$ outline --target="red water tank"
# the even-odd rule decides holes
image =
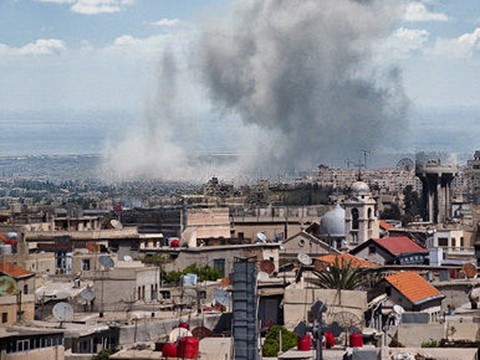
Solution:
[[[163,345],[162,350],[162,356],[168,358],[168,357],[175,358],[177,357],[177,347],[176,343],[167,343]]]
[[[326,332],[324,333],[326,344],[326,348],[328,349],[334,347],[335,343],[335,338],[333,332]]]
[[[178,239],[174,239],[170,242],[170,246],[173,247],[175,247],[176,248],[180,246],[180,240]]]
[[[363,345],[363,335],[359,333],[352,333],[354,334],[350,334],[349,341],[350,339],[350,346],[353,347],[362,347]]]
[[[190,359],[197,359],[199,355],[199,340],[194,337],[184,337],[179,339],[178,346],[177,357],[181,358]]]
[[[312,338],[311,338],[310,334],[306,334],[305,336],[297,338],[297,349],[300,351],[310,351],[311,349]]]
[[[178,326],[180,328],[184,328],[188,330],[190,330],[190,326],[189,326],[188,322],[180,322]]]

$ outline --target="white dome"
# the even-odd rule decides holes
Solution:
[[[338,203],[335,208],[329,211],[322,216],[320,224],[320,236],[341,237],[345,237],[345,211]]]
[[[364,182],[360,181],[356,181],[356,182],[352,184],[352,191],[355,193],[361,194],[370,193],[370,189],[368,185]]]

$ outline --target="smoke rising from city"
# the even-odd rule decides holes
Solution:
[[[392,33],[401,12],[398,3],[386,0],[244,0],[236,2],[230,18],[210,21],[179,50],[175,46],[165,49],[160,65],[158,94],[149,104],[142,127],[131,130],[125,141],[110,148],[106,157],[107,164],[121,176],[149,176],[169,179],[208,177],[209,161],[197,155],[201,144],[212,144],[217,137],[239,155],[233,160],[217,164],[212,171],[217,175],[229,178],[261,169],[262,174],[277,174],[294,169],[313,167],[322,162],[339,161],[357,156],[360,150],[388,146],[406,126],[407,100],[403,90],[400,70],[380,63],[374,53],[379,44]],[[208,114],[215,114],[222,120],[213,127]]]

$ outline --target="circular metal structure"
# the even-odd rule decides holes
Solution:
[[[211,330],[205,327],[197,327],[192,330],[192,335],[199,340],[201,340],[204,338],[211,337],[213,333]]]
[[[269,279],[269,275],[265,272],[259,272],[257,275],[257,280],[260,281],[267,281]]]
[[[16,280],[11,277],[4,275],[6,276],[0,276],[0,296],[3,296],[12,295],[16,294],[18,290]]]
[[[463,272],[467,278],[474,278],[477,274],[477,267],[475,264],[471,263],[467,263],[462,266],[462,270]]]
[[[100,256],[98,260],[100,264],[106,268],[113,268],[115,264],[112,258],[108,256],[102,255],[104,256]]]
[[[74,311],[71,305],[65,302],[60,302],[55,305],[52,310],[52,314],[57,320],[62,322],[66,321],[70,321],[73,320]]]
[[[87,287],[81,291],[80,296],[83,300],[90,302],[94,300],[96,297],[95,293],[94,292],[91,288]]]
[[[298,262],[299,261],[302,265],[308,266],[312,265],[313,261],[311,257],[308,255],[304,253],[301,253],[297,255]]]
[[[172,330],[169,335],[169,341],[171,342],[175,342],[179,339],[184,337],[188,337],[192,336],[192,333],[188,330],[184,328],[177,327]]]
[[[260,232],[256,233],[256,235],[257,241],[264,242],[268,241],[267,240],[267,236],[262,232]]]
[[[275,271],[275,267],[274,263],[270,260],[262,260],[260,263],[259,267],[261,271],[267,273],[267,274],[271,274]]]

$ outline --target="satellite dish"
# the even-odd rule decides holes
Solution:
[[[73,320],[74,311],[71,305],[65,302],[60,302],[55,305],[52,310],[52,314],[58,321],[62,322],[69,321]]]
[[[394,314],[401,315],[405,313],[405,309],[402,306],[398,305],[394,305],[393,307],[393,311],[396,313]]]
[[[203,338],[210,337],[212,336],[213,332],[209,329],[205,327],[197,327],[192,330],[192,335],[199,340],[202,340]]]
[[[133,260],[133,258],[131,256],[127,255],[126,254],[123,258],[124,261],[128,262],[132,262]]]
[[[215,289],[214,292],[214,298],[216,302],[226,307],[231,307],[232,303],[231,294],[227,291],[220,289]]]
[[[260,281],[268,281],[269,279],[269,274],[265,272],[262,271],[257,274],[257,280]]]
[[[304,253],[299,253],[301,254],[298,254],[297,258],[302,265],[308,266],[312,265],[313,262],[311,257],[308,255]]]
[[[256,232],[256,237],[259,242],[263,242],[263,243],[267,241],[267,236],[262,232],[258,232],[257,234]]]
[[[105,256],[100,256],[98,260],[100,264],[106,268],[113,268],[115,264],[112,258],[104,255]]]
[[[259,267],[261,271],[267,273],[267,274],[271,274],[275,271],[275,267],[274,263],[270,260],[264,260],[260,262],[260,266]]]
[[[470,279],[475,277],[477,274],[477,267],[475,264],[471,263],[467,263],[462,266],[462,270],[466,277]]]
[[[112,219],[110,222],[110,224],[114,229],[118,230],[122,230],[123,228],[123,226],[121,222],[115,219]]]
[[[89,302],[93,301],[96,297],[96,296],[92,289],[88,287],[84,289],[83,289],[80,294],[80,297],[86,301]]]
[[[169,335],[169,342],[175,342],[179,339],[185,337],[189,337],[193,336],[191,332],[188,329],[184,328],[177,327],[172,330]]]
[[[18,291],[16,280],[9,276],[4,275],[6,276],[0,276],[0,296],[4,296],[17,294],[17,289]]]

